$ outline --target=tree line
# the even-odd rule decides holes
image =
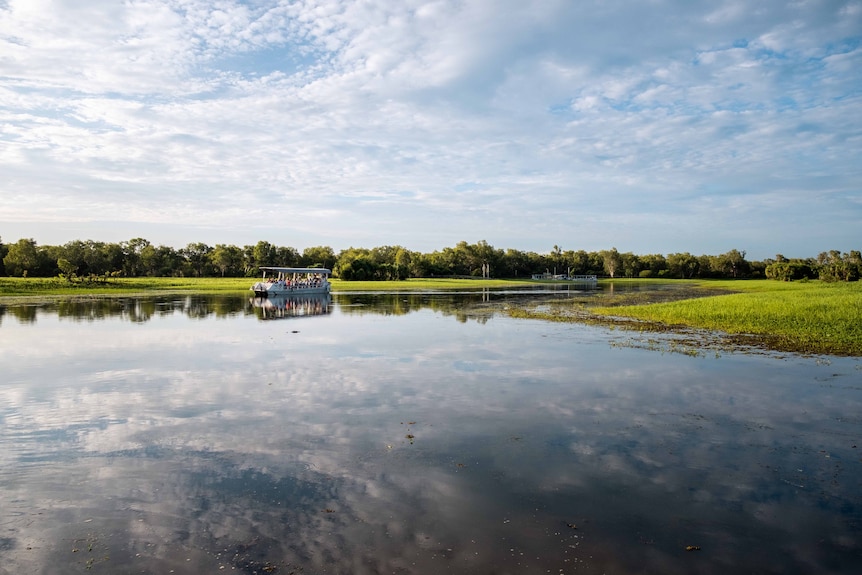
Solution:
[[[862,274],[862,256],[858,250],[823,252],[815,258],[786,258],[781,255],[762,261],[747,261],[745,251],[734,249],[719,255],[695,255],[684,253],[638,255],[630,252],[621,253],[615,248],[600,251],[564,250],[557,245],[547,254],[511,249],[498,249],[483,241],[471,244],[465,241],[430,253],[412,251],[400,246],[382,246],[369,249],[352,247],[336,253],[328,246],[309,247],[302,251],[264,241],[242,247],[226,244],[191,243],[180,249],[152,243],[142,237],[117,243],[75,240],[59,246],[39,245],[32,238],[5,245],[0,237],[0,275],[20,277],[63,277],[67,279],[152,276],[167,277],[253,277],[258,275],[260,266],[323,267],[332,269],[335,277],[345,280],[398,280],[415,277],[482,277],[488,269],[492,278],[530,278],[533,274],[572,275],[594,275],[618,278],[769,278],[780,280],[822,279],[832,281],[856,281]]]

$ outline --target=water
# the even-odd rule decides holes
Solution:
[[[862,364],[859,359],[769,354],[684,354],[629,346],[632,335],[592,326],[509,319],[498,309],[517,298],[566,298],[566,293],[336,295],[332,301],[313,299],[265,308],[245,297],[133,298],[0,308],[0,573],[621,573],[858,573],[862,568]]]

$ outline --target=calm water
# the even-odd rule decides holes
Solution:
[[[123,299],[0,308],[0,573],[400,573],[530,574],[535,573],[862,573],[862,360],[765,354],[688,355],[635,348],[624,343],[632,335],[597,327],[510,319],[488,309],[520,294],[456,294],[335,296],[332,301],[309,300],[268,308],[256,307],[246,298]]]

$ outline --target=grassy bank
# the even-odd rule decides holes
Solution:
[[[200,293],[239,292],[247,290],[253,281],[247,278],[113,278],[104,282],[87,282],[77,281],[71,282],[58,278],[16,278],[0,277],[0,297],[17,296],[77,296],[100,295],[117,295],[148,292],[196,292]]]
[[[382,291],[392,292],[397,291],[428,291],[485,288],[497,288],[534,286],[541,282],[529,280],[470,279],[434,278],[412,278],[407,280],[397,281],[346,281],[332,280],[332,292]]]
[[[862,283],[783,282],[763,281],[718,281],[701,283],[704,288],[730,290],[738,293],[652,304],[596,307],[589,310],[599,316],[632,318],[649,322],[656,322],[664,326],[683,326],[714,330],[742,336],[776,349],[803,352],[862,356]]]
[[[0,298],[14,296],[68,296],[117,295],[150,292],[193,292],[200,293],[245,292],[256,279],[252,278],[115,278],[102,282],[71,282],[58,278],[16,278],[0,277]],[[499,280],[431,278],[427,279],[410,279],[402,281],[357,281],[347,282],[334,279],[332,283],[332,292],[386,291],[452,290],[473,288],[516,287],[539,283],[528,280]]]

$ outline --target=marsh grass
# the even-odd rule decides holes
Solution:
[[[523,280],[474,279],[461,278],[411,278],[406,280],[394,281],[343,281],[332,279],[332,292],[381,291],[389,292],[400,291],[427,291],[490,288],[521,287],[541,285],[542,281]]]
[[[596,316],[631,318],[670,327],[681,326],[720,331],[759,340],[769,347],[789,351],[862,356],[862,283],[785,282],[763,281],[731,281],[707,282],[702,285],[709,289],[733,290],[737,293],[642,305],[598,306],[588,310]]]
[[[17,296],[56,296],[132,294],[148,292],[190,292],[201,293],[246,292],[258,278],[165,278],[161,277],[131,278],[115,278],[92,281],[76,280],[71,282],[60,278],[18,278],[0,277],[0,297]],[[520,287],[542,283],[529,280],[501,280],[431,278],[397,281],[349,281],[332,280],[332,292],[374,291],[383,292],[404,291],[473,289],[480,288]]]
[[[200,293],[237,292],[247,291],[253,280],[246,278],[112,278],[102,281],[75,280],[71,282],[61,278],[20,278],[0,277],[0,296],[62,296],[131,294],[154,291],[161,292],[196,292]]]

